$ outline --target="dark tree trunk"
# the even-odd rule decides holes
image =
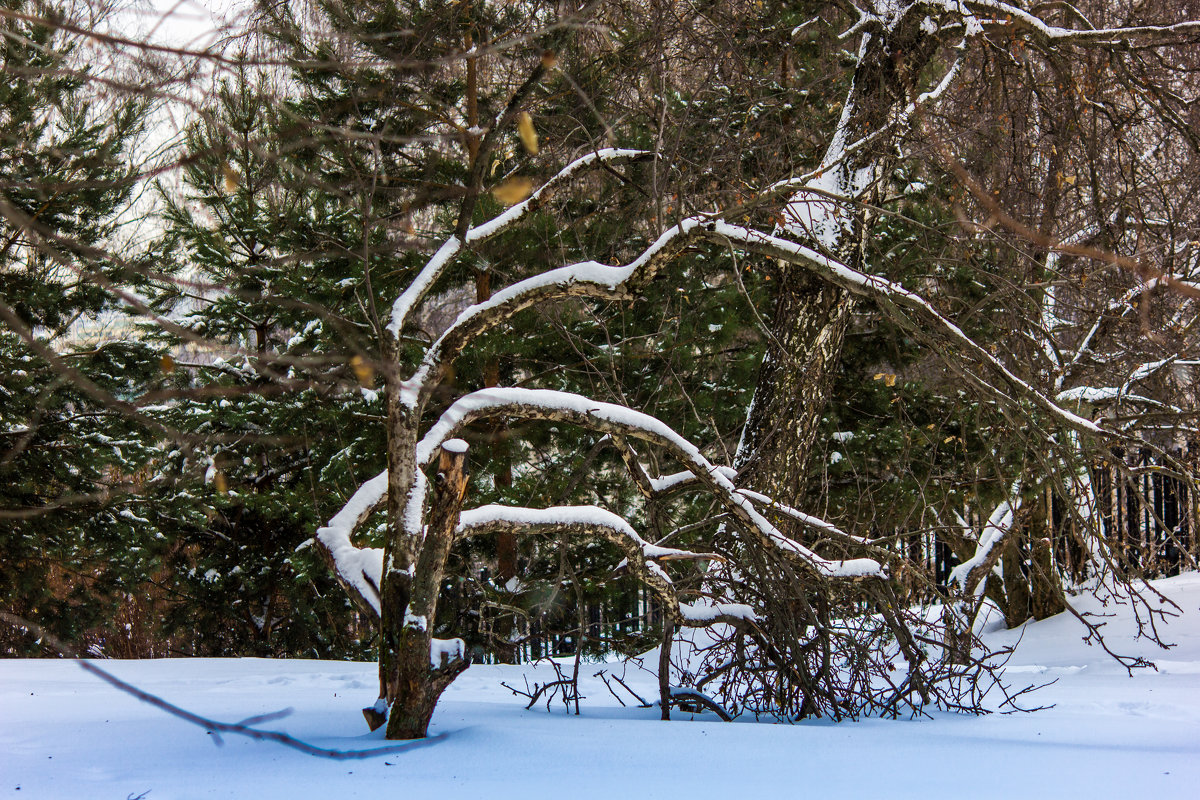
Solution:
[[[436,704],[442,692],[468,665],[464,654],[443,655],[439,665],[431,664],[432,629],[436,619],[440,588],[467,485],[465,467],[466,451],[446,444],[442,451],[425,533],[415,565],[414,577],[406,581],[406,573],[390,573],[385,577],[383,597],[384,625],[382,632],[387,661],[380,659],[381,681],[389,710],[386,732],[387,739],[412,739],[425,737]],[[408,598],[402,609],[398,604],[405,594]],[[392,581],[398,590],[386,591]]]
[[[784,268],[775,286],[775,309],[768,343],[735,464],[747,485],[790,505],[803,496],[809,459],[829,397],[854,303],[846,291],[795,267]],[[823,163],[835,162],[848,145],[883,127],[898,106],[908,102],[913,91],[912,76],[918,75],[936,51],[939,44],[919,28],[920,14],[905,14],[900,24],[885,32],[873,32],[862,49],[845,106],[847,110],[832,138]],[[839,191],[852,195],[861,192],[875,197],[880,187],[851,185],[850,176],[872,175],[875,183],[886,179],[893,156],[894,138],[904,133],[899,129],[829,168],[838,172]],[[842,204],[839,212],[847,221],[832,244],[825,242],[835,255],[856,269],[866,269],[864,247],[873,220],[864,207]]]
[[[1051,493],[1048,487],[1040,493],[1040,500],[1034,511],[1028,527],[1028,569],[1030,604],[1029,615],[1038,621],[1063,612],[1065,608],[1060,579],[1053,550],[1051,522],[1049,514],[1052,501]]]
[[[1025,565],[1027,550],[1025,536],[1014,531],[1007,536],[1003,546],[1002,571],[1006,602],[1003,608],[1007,628],[1013,628],[1025,622],[1030,617],[1030,594],[1029,581]]]

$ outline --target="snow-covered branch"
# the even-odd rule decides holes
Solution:
[[[673,583],[668,575],[653,559],[674,556],[693,557],[697,555],[688,551],[659,547],[645,541],[623,517],[596,506],[560,506],[541,509],[488,505],[462,512],[455,536],[462,538],[493,533],[508,533],[518,535],[553,533],[599,538],[610,542],[623,551],[629,570],[657,594],[674,616],[678,613],[678,600]]]
[[[831,139],[831,144],[818,167],[803,175],[778,181],[765,188],[760,196],[768,197],[793,189],[800,189],[788,203],[804,202],[803,196],[807,191],[827,188],[824,179],[829,171],[838,169],[851,157],[878,142],[886,136],[909,125],[918,112],[932,105],[946,94],[960,74],[965,61],[967,38],[956,46],[958,54],[937,85],[919,95],[896,114],[883,126],[850,143],[846,143],[844,133],[840,141],[836,133]]]
[[[942,0],[946,9],[953,11],[956,6],[963,6],[976,11],[987,12],[992,16],[982,23],[986,27],[1008,28],[1016,27],[1029,32],[1047,43],[1110,44],[1148,40],[1182,40],[1200,33],[1200,21],[1190,20],[1168,25],[1140,25],[1110,28],[1067,28],[1047,23],[1037,16],[1015,4],[993,0]]]
[[[379,507],[386,495],[388,475],[385,470],[362,485],[339,512],[324,526],[318,529],[315,536],[315,545],[330,564],[339,583],[362,610],[373,611],[377,617],[380,612],[380,587],[383,568],[383,550],[378,548],[359,548],[352,543],[351,536],[354,530]]]
[[[1059,406],[1013,373],[994,356],[972,339],[919,295],[883,278],[861,272],[815,250],[769,234],[715,220],[703,228],[708,235],[727,244],[731,241],[741,243],[749,249],[781,259],[809,270],[857,295],[871,299],[897,322],[911,329],[920,326],[924,333],[935,336],[951,344],[957,352],[994,371],[1017,396],[1040,408],[1069,428],[1092,435],[1111,436],[1111,432]],[[1013,399],[985,382],[982,387],[996,394],[1000,400],[1010,404]]]
[[[816,532],[857,545],[871,545],[871,541],[844,531],[825,520],[781,503],[767,495],[740,487],[737,492],[757,505],[764,506],[771,511],[789,517]],[[648,486],[655,496],[662,496],[700,484],[700,480],[690,471],[686,470],[663,476],[648,478]],[[736,470],[726,466],[714,467],[731,481],[736,479]]]
[[[1019,479],[1013,483],[1008,497],[996,506],[979,535],[976,550],[972,557],[955,567],[949,577],[950,583],[957,583],[964,596],[976,596],[984,591],[987,576],[995,565],[1002,552],[1002,544],[1014,526],[1015,516],[1021,507],[1022,483]]]
[[[437,384],[441,371],[464,346],[476,337],[535,304],[568,297],[617,298],[627,296],[626,285],[650,280],[661,266],[672,258],[680,247],[704,220],[697,217],[686,219],[663,233],[634,260],[623,266],[612,266],[593,261],[586,261],[550,270],[518,282],[498,291],[488,300],[468,306],[428,349],[419,368],[403,386],[403,401],[415,407],[424,400]]]
[[[611,163],[626,160],[654,157],[651,152],[628,149],[605,148],[587,154],[573,161],[548,180],[525,200],[514,205],[494,218],[469,229],[463,238],[453,237],[445,241],[429,260],[421,271],[394,303],[387,330],[398,339],[410,314],[427,294],[464,247],[482,243],[508,229],[541,206],[550,195],[555,187],[595,163]]]
[[[614,513],[596,506],[556,506],[542,509],[494,505],[487,505],[462,512],[455,536],[466,538],[487,533],[510,532],[525,535],[550,532],[593,535],[616,544],[628,555],[647,560],[659,560],[718,558],[714,555],[658,546],[646,541],[625,519]]]
[[[680,611],[683,623],[691,627],[707,627],[718,624],[741,625],[757,621],[758,617],[750,606],[744,604],[730,603],[717,603],[700,602],[696,603],[680,603]]]
[[[465,396],[450,406],[417,447],[418,465],[427,464],[442,443],[472,421],[499,416],[565,422],[600,432],[647,441],[660,447],[691,471],[746,530],[756,536],[766,545],[782,553],[807,570],[828,578],[854,578],[880,576],[885,572],[877,561],[865,558],[842,561],[825,559],[784,535],[756,510],[750,499],[740,493],[721,468],[710,463],[693,444],[656,418],[624,407],[595,401],[579,395],[557,391],[508,388],[482,390]]]

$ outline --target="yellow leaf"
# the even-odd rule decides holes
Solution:
[[[524,200],[532,193],[532,180],[527,177],[515,176],[506,180],[492,189],[492,194],[498,201],[507,206],[511,206]]]
[[[891,387],[895,385],[897,377],[895,374],[889,373],[884,373],[877,373],[873,376],[873,380],[877,381],[881,380],[885,381],[885,385]]]
[[[534,156],[538,153],[538,136],[532,118],[528,112],[521,112],[518,118],[518,130],[521,141],[527,152]]]
[[[224,191],[228,193],[232,193],[236,191],[241,182],[241,177],[231,165],[225,164],[222,169],[224,180]]]
[[[229,489],[227,479],[223,472],[218,470],[213,474],[213,484],[215,489],[218,493],[223,495],[228,493]]]
[[[175,362],[171,355],[165,353],[160,359],[160,367],[163,373],[171,373],[175,368]]]
[[[885,378],[885,385],[889,387],[895,386],[897,378],[896,374],[888,374]]]
[[[955,436],[951,435],[952,436],[948,436],[943,439],[943,444],[948,443],[955,440],[956,438]]]
[[[362,386],[369,388],[373,385],[373,368],[368,362],[359,355],[354,355],[350,360],[350,365],[354,372],[357,379]]]

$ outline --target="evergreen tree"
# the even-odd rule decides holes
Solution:
[[[110,288],[127,278],[125,265],[101,252],[117,233],[117,216],[126,209],[137,178],[129,153],[145,119],[144,101],[96,98],[88,84],[89,72],[76,48],[78,43],[58,26],[69,18],[70,8],[29,0],[4,0],[0,26],[0,156],[5,165],[0,175],[0,529],[0,603],[70,640],[112,618],[115,605],[134,589],[135,576],[149,572],[153,543],[141,523],[146,501],[130,494],[142,483],[153,439],[129,401],[158,376],[159,359],[147,346],[121,337],[102,337],[97,344],[79,333],[84,324],[120,323],[120,303]],[[7,651],[26,646],[7,629],[0,639]],[[125,635],[111,630],[97,634],[92,643]]]
[[[200,654],[358,656],[363,654],[350,603],[333,585],[326,567],[305,544],[321,520],[336,510],[338,494],[382,466],[381,407],[363,346],[366,323],[357,259],[338,246],[360,221],[296,175],[285,154],[289,139],[282,98],[268,79],[241,68],[217,87],[211,113],[185,133],[184,196],[162,195],[166,210],[160,260],[169,265],[175,281],[159,288],[155,303],[179,317],[183,333],[156,332],[176,354],[173,399],[157,408],[162,420],[203,442],[198,447],[173,449],[162,466],[166,480],[155,509],[155,523],[171,542],[165,561],[173,599],[165,619],[167,635],[186,638],[189,651]],[[332,244],[316,253],[320,240]]]

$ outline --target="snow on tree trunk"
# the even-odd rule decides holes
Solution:
[[[817,175],[792,197],[783,214],[784,227],[794,235],[810,239],[828,253],[856,270],[871,272],[865,261],[865,246],[873,220],[863,201],[878,193],[880,181],[885,180],[897,141],[906,131],[899,125],[867,146],[848,151],[849,146],[887,128],[892,119],[915,98],[913,81],[940,46],[936,38],[920,23],[924,16],[907,12],[907,4],[878,3],[879,23],[862,35],[857,64],[837,127],[832,134]],[[748,486],[772,495],[779,503],[796,504],[804,493],[807,465],[842,353],[842,346],[855,302],[849,291],[807,271],[786,265],[775,285],[775,308],[769,340],[734,466],[746,474]]]
[[[384,582],[386,588],[391,580],[403,589],[393,596],[408,595],[402,618],[396,626],[395,608],[384,619],[383,637],[390,644],[387,662],[380,661],[381,677],[390,709],[386,733],[388,739],[412,739],[425,737],[432,714],[442,692],[468,665],[464,653],[434,649],[431,629],[436,617],[440,590],[446,562],[453,542],[467,485],[465,468],[466,446],[461,440],[451,440],[442,446],[428,522],[413,576],[405,581],[406,573],[386,572]],[[389,610],[386,600],[390,597],[385,587],[385,615]],[[418,497],[409,502],[421,502]]]

